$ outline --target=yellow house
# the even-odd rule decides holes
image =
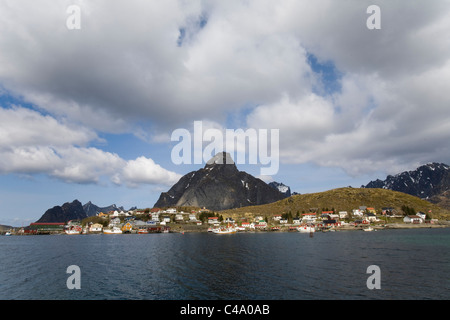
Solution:
[[[109,215],[102,212],[101,211],[98,215],[98,217],[108,217]]]
[[[129,222],[127,222],[127,223],[123,225],[121,229],[123,233],[131,232],[132,228],[132,224]]]

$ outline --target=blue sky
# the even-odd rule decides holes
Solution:
[[[204,129],[279,130],[279,171],[271,176],[260,176],[261,164],[238,163],[238,168],[264,180],[282,182],[301,194],[348,186],[358,187],[374,179],[412,169],[427,162],[450,163],[449,128],[450,41],[448,37],[450,4],[445,0],[431,3],[378,1],[381,12],[381,30],[369,30],[366,26],[368,1],[349,2],[319,1],[205,1],[117,1],[95,0],[88,3],[81,1],[22,0],[0,4],[0,123],[0,224],[19,226],[35,221],[49,208],[77,199],[83,203],[90,201],[100,206],[149,207],[184,174],[203,167],[205,163],[176,165],[170,155],[176,143],[170,139],[173,131],[181,128],[193,132],[194,121],[201,121]],[[80,29],[69,29],[66,23],[69,18],[80,18]],[[80,7],[80,16],[74,17],[66,11],[70,4]]]

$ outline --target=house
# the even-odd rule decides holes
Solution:
[[[282,224],[287,224],[288,222],[288,220],[286,219],[283,219],[279,220],[279,223]]]
[[[172,214],[174,214],[178,211],[174,208],[170,208],[166,210],[165,209],[165,213]]]
[[[182,214],[176,214],[175,219],[175,221],[183,221],[184,219]]]
[[[167,223],[171,223],[169,222],[171,221],[169,216],[163,216],[162,221],[163,219],[163,222]]]
[[[254,225],[255,229],[261,230],[265,230],[267,226],[267,223],[265,222],[260,222]]]
[[[189,220],[191,221],[195,221],[193,222],[197,221],[197,218],[195,213],[191,213],[190,215],[189,213]]]
[[[273,220],[276,221],[280,221],[282,219],[282,215],[281,214],[277,214],[273,216]]]
[[[242,222],[241,226],[247,229],[255,229],[255,225],[254,223],[246,222]]]
[[[376,214],[376,212],[375,208],[371,207],[367,207],[366,210],[369,214],[370,213]]]
[[[262,216],[256,216],[254,220],[255,222],[264,221],[264,220]]]
[[[348,216],[348,215],[347,211],[339,211],[339,218],[342,219],[347,218]]]
[[[98,223],[94,223],[89,226],[89,232],[101,232],[103,228],[103,225],[102,225]]]
[[[404,223],[408,223],[419,224],[423,222],[423,220],[417,215],[408,215],[403,218]]]
[[[353,215],[355,216],[362,217],[364,213],[364,210],[358,209],[353,209]]]
[[[128,222],[124,224],[121,229],[123,233],[130,233],[133,228],[133,224],[132,226],[131,222]]]
[[[302,222],[305,223],[312,223],[316,221],[316,213],[304,213],[306,214],[302,214]]]
[[[213,224],[218,223],[218,217],[208,217],[208,222],[209,224]]]
[[[230,217],[228,217],[225,219],[225,223],[235,223],[235,220]]]
[[[296,225],[301,223],[301,218],[297,217],[293,218],[293,224],[295,224]]]
[[[375,213],[369,212],[368,214],[367,212],[366,218],[370,221],[378,221],[378,220]]]
[[[335,220],[331,219],[327,220],[323,220],[322,222],[323,226],[337,226],[338,224],[339,223]]]
[[[426,218],[426,214],[422,212],[419,212],[415,214],[420,217],[424,222]]]

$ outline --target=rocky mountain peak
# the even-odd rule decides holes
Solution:
[[[388,175],[384,181],[379,179],[370,182],[363,188],[380,188],[403,192],[409,194],[426,199],[440,194],[450,189],[450,168],[448,165],[441,163],[429,163],[419,167],[415,170],[402,172],[395,175]]]
[[[184,206],[189,206],[206,207],[212,210],[222,210],[252,205],[265,204],[283,199],[284,195],[277,189],[271,187],[261,180],[256,178],[245,172],[238,170],[229,153],[224,152],[220,152],[210,159],[206,164],[204,168],[189,173],[185,175],[167,192],[162,192],[160,197],[153,207]]]

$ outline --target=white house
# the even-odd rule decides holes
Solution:
[[[426,214],[422,212],[418,212],[416,215],[420,217],[424,222],[426,218]]]
[[[195,221],[193,222],[197,221],[196,214],[195,213],[191,213],[190,215],[189,213],[189,220],[191,221]]]
[[[163,222],[170,223],[170,217],[169,216],[165,216],[161,219],[163,219]]]
[[[305,223],[314,223],[316,220],[316,213],[305,213],[304,215],[303,213],[302,222]]]
[[[300,224],[301,222],[301,218],[295,217],[297,218],[293,218],[293,224],[296,225]]]
[[[277,214],[273,216],[273,220],[276,221],[280,221],[282,217],[282,215],[281,214]]]
[[[348,215],[347,211],[339,211],[339,218],[342,219],[347,218],[348,216]]]
[[[89,232],[101,232],[103,228],[103,226],[102,225],[98,223],[93,223],[95,224],[90,225],[89,230]]]
[[[409,223],[418,224],[422,223],[424,221],[417,215],[406,215],[403,220],[405,223]]]
[[[340,215],[338,214],[336,214],[332,213],[334,214],[329,214],[330,219],[338,220],[340,217]]]
[[[183,221],[184,219],[182,214],[176,214],[175,219],[177,221]]]
[[[288,220],[286,219],[283,219],[279,220],[279,223],[282,224],[287,224],[288,222]]]
[[[354,209],[353,211],[353,215],[356,216],[362,217],[364,214],[364,210],[358,209]]]
[[[174,208],[170,208],[166,210],[165,209],[165,213],[172,214],[174,214],[178,211]]]
[[[208,222],[209,224],[213,224],[218,223],[218,217],[208,217]]]
[[[241,226],[247,229],[247,228],[250,229],[255,229],[255,225],[254,223],[246,222],[242,222]]]

